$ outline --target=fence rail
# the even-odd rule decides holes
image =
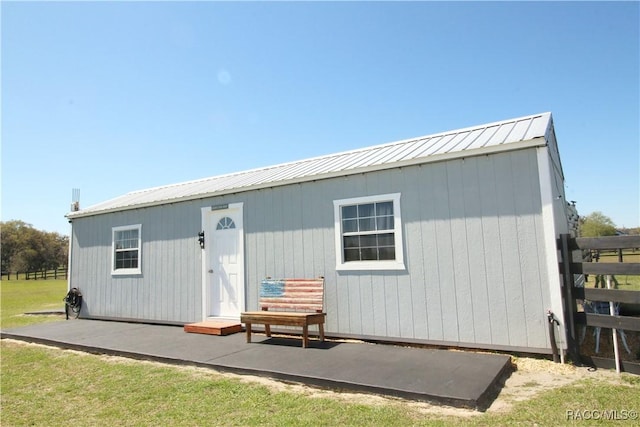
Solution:
[[[579,334],[578,327],[583,328],[587,326],[598,328],[606,328],[636,332],[640,331],[640,318],[627,315],[608,315],[596,313],[589,313],[578,310],[578,301],[599,301],[608,302],[612,306],[616,304],[640,304],[640,291],[598,288],[588,288],[575,286],[575,279],[576,275],[590,274],[600,276],[629,275],[640,275],[640,263],[623,262],[623,250],[640,248],[640,236],[618,236],[587,238],[572,238],[568,235],[561,235],[558,241],[558,248],[561,252],[562,258],[560,265],[560,272],[563,277],[563,297],[566,315],[565,324],[568,341],[568,352],[575,361],[586,361],[601,367],[611,367],[611,359],[593,357],[589,358],[581,354],[578,339]],[[618,262],[592,262],[592,254],[612,250],[619,254]],[[622,365],[625,370],[640,374],[640,365],[636,363],[621,363],[616,353],[615,365],[618,370]],[[578,251],[584,255],[575,259]]]
[[[12,276],[16,280],[21,280],[58,279],[67,279],[68,275],[68,268],[60,268],[56,269],[44,270],[39,271],[21,272],[2,272],[1,276],[0,276],[2,280],[12,280]]]

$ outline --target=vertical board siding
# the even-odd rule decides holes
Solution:
[[[487,287],[486,268],[484,255],[487,250],[493,249],[484,245],[481,198],[481,189],[478,185],[479,181],[479,158],[471,158],[466,160],[462,169],[463,193],[465,216],[465,230],[467,246],[473,249],[466,252],[469,265],[469,283],[472,312],[471,314],[473,323],[482,327],[473,328],[474,342],[480,342],[491,343],[491,336],[490,307]]]
[[[507,159],[495,159],[494,164],[496,169],[497,189],[499,195],[498,202],[498,213],[500,232],[500,242],[502,261],[502,280],[497,283],[502,283],[505,295],[506,309],[506,319],[508,331],[508,342],[514,345],[521,345],[526,344],[526,337],[523,330],[525,323],[524,306],[525,302],[522,293],[522,275],[520,269],[522,258],[518,241],[518,230],[517,223],[519,214],[516,210],[515,200],[517,193],[525,190],[516,187],[516,175],[521,172],[514,168],[510,153]]]
[[[201,316],[200,302],[201,286],[201,264],[200,251],[196,238],[200,223],[198,207],[191,203],[168,205],[157,208],[142,209],[75,219],[73,225],[72,285],[80,288],[83,292],[84,312],[85,316],[131,319],[180,323],[199,320]],[[111,276],[112,226],[142,224],[142,275]]]
[[[433,340],[439,341],[444,340],[444,319],[442,290],[440,285],[441,281],[437,261],[440,250],[437,243],[437,224],[436,217],[437,207],[434,201],[434,193],[436,188],[434,175],[436,170],[430,167],[421,166],[418,172],[424,179],[417,177],[415,181],[423,183],[418,187],[419,196],[414,198],[421,208],[420,215],[414,220],[420,223],[423,257],[418,262],[422,263],[424,274],[424,282],[423,286],[425,294],[427,317],[427,330],[426,336],[419,328],[416,337],[428,337]],[[420,280],[419,276],[416,280]]]
[[[389,336],[387,324],[386,295],[384,283],[384,278],[380,275],[375,275],[371,277],[372,299],[373,332],[374,330],[373,336]]]
[[[367,314],[367,322],[361,322],[361,334],[371,336],[375,335],[375,313],[373,312],[374,302],[374,288],[371,280],[365,280],[360,284],[361,294],[360,299],[361,305],[360,309],[362,314]]]
[[[547,348],[545,308],[549,299],[542,229],[540,193],[535,148],[521,151],[462,159],[257,190],[220,197],[74,219],[72,282],[86,292],[87,315],[189,323],[202,319],[202,254],[196,239],[201,227],[201,207],[226,203],[244,202],[246,309],[258,309],[258,283],[265,277],[325,277],[326,333],[397,339],[413,339],[477,345]],[[400,192],[406,271],[336,271],[333,200],[391,193]],[[142,223],[143,271],[142,276],[111,276],[111,227]]]
[[[264,239],[263,246],[257,249],[264,251],[265,258],[264,261],[264,276],[277,277],[274,268],[275,268],[276,250],[274,242],[274,238],[275,232],[273,222],[274,213],[273,208],[274,203],[273,196],[274,191],[271,189],[267,189],[262,192],[262,204],[257,205],[252,209],[257,209],[258,205],[260,208],[260,214],[264,217],[263,227],[259,232],[264,234]],[[247,227],[253,229],[252,225],[248,223]],[[251,210],[248,203],[247,209]]]
[[[427,306],[427,300],[425,290],[426,276],[424,259],[428,256],[424,251],[425,247],[425,242],[423,238],[423,215],[421,211],[416,221],[409,221],[405,226],[407,236],[413,236],[413,238],[405,242],[407,260],[411,260],[411,262],[407,262],[410,296],[409,306],[411,307],[412,319],[411,324],[411,336],[423,336],[428,334],[429,324]],[[403,188],[412,189],[406,192],[405,197],[416,200],[419,205],[423,205],[420,188],[410,183],[421,181],[421,167],[417,168],[410,168],[404,169],[403,174],[404,179]]]
[[[489,309],[488,316],[485,320],[485,330],[490,331],[490,344],[509,342],[508,323],[505,291],[503,286],[499,286],[502,282],[504,265],[502,255],[501,233],[498,206],[499,195],[497,185],[496,168],[494,164],[494,157],[485,156],[478,158],[478,182],[482,182],[480,190],[480,215],[482,219],[482,242],[484,250],[481,255],[484,260],[484,280],[486,284]]]
[[[447,182],[450,193],[449,206],[451,229],[451,244],[453,267],[453,278],[455,290],[457,322],[458,328],[458,340],[464,342],[475,342],[474,333],[475,328],[464,327],[467,325],[473,325],[474,302],[471,293],[471,279],[469,269],[469,256],[471,252],[475,252],[476,248],[468,246],[466,224],[467,219],[465,210],[464,185],[462,173],[464,160],[447,163]]]
[[[292,248],[298,247],[298,250],[293,251],[293,269],[292,276],[287,275],[286,277],[304,277],[303,273],[305,270],[305,256],[303,234],[304,234],[302,200],[301,184],[296,184],[289,187],[293,190],[290,195],[292,202],[293,202],[291,208],[293,216],[291,223],[293,229],[290,241]]]
[[[430,185],[433,190],[431,202],[434,206],[435,235],[435,244],[438,248],[437,257],[431,260],[428,264],[430,268],[437,269],[439,282],[430,285],[440,287],[440,296],[442,323],[442,336],[444,340],[457,342],[459,338],[458,333],[458,311],[454,276],[453,247],[451,236],[452,232],[451,214],[450,209],[449,198],[455,196],[451,191],[447,180],[446,163],[440,163],[432,167]]]
[[[527,178],[535,175],[537,170],[537,162],[521,153],[513,153],[511,157],[515,168],[519,173],[515,175],[516,187],[524,190],[515,194],[515,201],[516,211],[527,213],[517,216],[519,254],[521,254],[521,277],[522,291],[524,303],[524,311],[527,341],[525,346],[532,346],[535,342],[546,341],[546,326],[545,309],[542,305],[542,293],[539,285],[542,281],[540,274],[538,259],[538,246],[542,245],[543,238],[541,229],[538,229],[534,215],[530,213],[536,208],[535,200],[541,201],[539,183]]]

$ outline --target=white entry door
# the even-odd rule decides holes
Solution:
[[[207,303],[205,308],[207,317],[238,318],[244,309],[244,260],[243,237],[243,212],[242,203],[237,203],[219,207],[203,208],[203,221],[205,225],[205,253],[203,259],[206,278],[204,297]]]

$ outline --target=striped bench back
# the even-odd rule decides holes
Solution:
[[[323,312],[324,277],[316,279],[265,279],[261,281],[260,288],[260,299],[259,304],[262,310],[267,310],[273,308],[284,310],[297,311],[301,310]]]

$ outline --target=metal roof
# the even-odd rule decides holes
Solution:
[[[119,197],[68,214],[67,217],[72,218],[195,199],[307,181],[432,162],[444,160],[545,145],[552,126],[551,112],[538,114],[430,135],[278,165],[131,192]]]

